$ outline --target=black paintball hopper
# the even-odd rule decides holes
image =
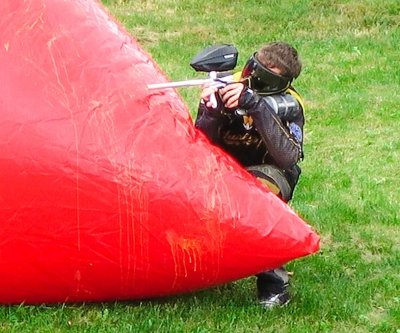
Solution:
[[[232,70],[236,67],[238,55],[238,52],[235,46],[228,44],[220,44],[218,45],[214,45],[206,48],[196,55],[192,60],[190,64],[196,71],[205,72],[209,72],[214,71],[219,72]]]

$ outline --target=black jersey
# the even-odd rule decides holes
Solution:
[[[195,124],[213,143],[227,152],[244,166],[263,164],[272,164],[284,170],[292,168],[303,156],[303,138],[304,114],[301,100],[292,107],[280,108],[273,105],[274,101],[285,100],[285,95],[289,94],[298,100],[299,96],[294,90],[289,89],[275,98],[271,96],[260,98],[258,102],[252,109],[245,111],[239,109],[233,110],[209,110],[202,102],[200,104]]]

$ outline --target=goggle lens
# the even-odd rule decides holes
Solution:
[[[243,79],[249,78],[250,88],[256,90],[257,92],[269,94],[278,93],[283,91],[289,87],[292,80],[289,78],[278,74],[265,67],[260,63],[256,60],[256,54],[254,54],[247,62],[243,69],[242,74]]]

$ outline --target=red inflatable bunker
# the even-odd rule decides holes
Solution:
[[[206,288],[245,277],[317,251],[319,238],[292,210],[263,187],[230,158],[210,144],[193,126],[188,111],[175,91],[149,92],[147,83],[165,82],[166,78],[149,56],[106,12],[101,4],[93,0],[1,0],[0,5],[0,193],[0,303],[39,303],[136,299],[168,295]]]

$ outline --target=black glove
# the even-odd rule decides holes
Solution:
[[[254,91],[247,87],[244,87],[239,97],[238,104],[239,109],[249,110],[255,107],[261,98]]]

